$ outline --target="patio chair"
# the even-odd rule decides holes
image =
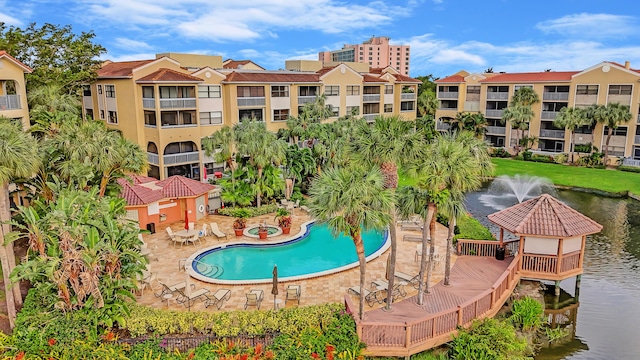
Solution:
[[[179,304],[182,304],[190,310],[190,309],[198,299],[204,299],[205,294],[209,293],[209,289],[199,289],[192,292],[190,288],[185,288],[186,291],[182,291],[181,289],[176,289],[178,296],[175,301]]]
[[[180,244],[180,248],[186,243],[188,243],[188,239],[190,238],[179,236],[174,235],[173,239],[172,237],[174,248],[175,248],[177,244]]]
[[[298,305],[300,303],[301,291],[300,285],[288,285],[287,289],[286,290],[286,296],[285,301],[293,300],[297,300]]]
[[[386,299],[386,290],[382,289],[376,289],[365,296],[365,300],[369,306],[373,306],[375,302],[380,304],[383,303]]]
[[[310,212],[310,210],[307,206],[303,205],[302,206],[298,207],[302,210],[308,213]]]
[[[403,241],[410,242],[422,242],[422,236],[414,235],[410,235],[407,234],[403,235]]]
[[[210,222],[210,228],[211,234],[216,236],[219,239],[223,238],[227,239],[227,235],[219,229],[218,225],[216,222],[212,222],[211,224]]]
[[[360,286],[352,286],[354,287],[350,287],[347,291],[348,293],[350,292],[354,294],[359,296],[362,293],[365,297],[369,295],[370,293],[370,291],[365,288],[361,289]]]
[[[167,294],[172,294],[177,291],[180,290],[184,289],[186,286],[186,282],[182,282],[169,286],[162,282],[158,280],[158,282],[162,287],[162,291],[159,293],[155,293],[153,294],[157,297],[162,297]],[[195,287],[195,285],[191,283],[191,288]]]
[[[188,229],[190,230],[194,230],[195,228],[195,222],[189,222],[188,225]]]
[[[420,283],[419,278],[419,274],[412,276],[402,272],[398,271],[397,270],[394,274],[396,278],[397,278],[405,282],[409,285],[411,285],[416,289],[418,289]]]
[[[401,229],[401,230],[420,231],[424,228],[420,225],[412,223],[404,223],[400,225]]]
[[[259,308],[260,310],[260,306],[263,299],[263,290],[251,290],[250,292],[246,294],[246,302],[244,307],[245,311],[249,306],[256,306],[258,310]]]
[[[215,305],[219,311],[223,305],[225,300],[229,300],[231,292],[227,289],[218,289],[212,296],[204,295],[205,298],[204,303],[206,308]]]
[[[176,236],[175,235],[172,231],[170,227],[167,227],[166,230],[167,234],[168,234],[170,239],[173,241],[175,241]]]
[[[185,242],[193,244],[195,247],[196,242],[200,244],[201,244],[201,242],[200,237],[198,233],[195,234],[189,237],[185,238]]]
[[[199,237],[204,237],[209,235],[208,230],[207,232],[207,227],[208,225],[206,223],[202,225],[202,230],[198,233]]]

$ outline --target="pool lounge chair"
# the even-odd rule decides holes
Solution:
[[[219,229],[218,225],[216,222],[212,222],[211,224],[210,222],[210,228],[211,234],[216,236],[218,239],[222,239],[223,238],[227,239],[227,235]]]
[[[288,285],[287,289],[286,290],[286,296],[285,301],[293,300],[297,300],[298,305],[300,302],[301,290],[300,285]]]
[[[386,290],[382,289],[376,289],[365,296],[365,300],[369,306],[373,306],[375,303],[379,303],[379,304],[383,303],[386,299]]]
[[[419,274],[412,276],[402,272],[398,271],[397,270],[394,274],[396,278],[397,278],[405,282],[409,285],[411,285],[416,289],[418,289],[420,283],[419,278]]]
[[[404,297],[408,294],[406,292],[401,284],[396,282],[394,285],[392,293],[392,299],[394,300],[398,298],[399,297]],[[389,284],[386,280],[378,279],[377,280],[373,280],[371,284],[373,288],[374,286],[379,290],[381,290],[388,291],[389,285]]]
[[[414,235],[410,235],[407,234],[403,235],[403,241],[410,242],[422,242],[422,236]]]
[[[365,288],[366,289],[360,289],[360,286],[352,286],[354,287],[350,287],[347,291],[348,293],[350,292],[354,294],[359,296],[361,293],[366,297],[368,294],[369,296],[370,291]]]
[[[206,308],[215,305],[219,311],[223,305],[225,300],[229,300],[231,292],[227,289],[218,289],[212,296],[204,295],[205,298],[204,303]]]
[[[182,291],[181,289],[177,289],[178,294],[179,294],[175,301],[179,304],[182,304],[190,310],[191,306],[193,306],[195,302],[199,299],[205,300],[205,294],[209,293],[209,289],[200,289],[193,291],[190,289],[184,289],[188,291]]]
[[[182,282],[169,286],[164,283],[160,281],[157,282],[162,286],[162,292],[153,294],[157,297],[162,297],[167,294],[172,294],[177,291],[180,290],[184,289],[186,286],[186,282]],[[196,285],[192,284],[191,285],[192,288]]]
[[[251,290],[250,292],[246,294],[246,300],[245,307],[244,305],[245,310],[250,306],[256,306],[258,310],[259,308],[260,310],[260,306],[263,299],[263,291],[261,290]]]

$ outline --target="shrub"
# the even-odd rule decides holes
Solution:
[[[580,153],[589,153],[593,150],[598,151],[598,149],[594,147],[593,147],[591,143],[588,143],[584,144],[575,144],[574,147],[574,151]]]
[[[493,157],[506,158],[511,157],[511,154],[504,148],[501,147],[497,148],[493,148],[493,150],[491,152],[491,156]]]
[[[524,161],[531,161],[532,159],[532,152],[530,150],[526,150],[521,153]]]
[[[495,240],[494,235],[483,225],[479,221],[470,215],[466,215],[458,220],[457,226],[460,230],[458,235],[455,236],[455,240],[460,238],[464,239],[483,240]]]
[[[603,165],[603,158],[604,154],[600,152],[594,152],[588,156],[582,157],[578,159],[577,163],[582,166],[591,167],[597,167]]]
[[[513,301],[512,313],[509,319],[516,328],[526,331],[539,329],[543,325],[544,321],[543,317],[544,311],[543,305],[531,297],[526,297]]]
[[[481,321],[475,321],[468,330],[461,330],[459,334],[449,343],[450,349],[450,358],[463,360],[470,359],[514,359],[525,358],[528,354],[528,346],[526,340],[517,336],[514,327],[506,322],[500,322],[497,320],[488,318]]]
[[[275,212],[277,209],[277,204],[268,204],[260,207],[246,207],[242,208],[234,207],[226,207],[223,209],[218,209],[218,214],[221,215],[235,217],[254,217]]]
[[[550,163],[554,163],[554,159],[552,156],[536,154],[533,154],[530,159],[531,161],[535,162]]]
[[[623,165],[622,165],[617,168],[617,169],[621,171],[632,172],[636,173],[640,173],[640,167],[631,166]]]
[[[553,157],[553,161],[556,163],[561,164],[566,163],[568,159],[568,156],[565,154],[558,154]]]

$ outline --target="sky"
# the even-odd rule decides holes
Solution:
[[[295,59],[317,60],[319,51],[336,50],[347,44],[359,44],[373,36],[390,36],[391,44],[411,45],[410,76],[430,75],[441,78],[460,71],[481,72],[491,67],[494,72],[564,71],[585,69],[604,61],[631,62],[631,68],[640,68],[640,1],[568,0],[388,0],[366,1],[316,0],[64,0],[0,0],[0,22],[19,27],[25,27],[34,22],[39,26],[43,24],[70,25],[75,33],[93,31],[96,35],[94,40],[108,50],[101,58],[117,61],[153,59],[156,53],[173,52],[216,55],[237,60],[249,59],[268,69],[284,68],[285,61]]]

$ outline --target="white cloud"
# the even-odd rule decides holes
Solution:
[[[120,37],[115,39],[114,46],[120,48],[130,50],[150,50],[154,48],[145,42]]]
[[[6,25],[13,26],[21,26],[24,24],[20,20],[16,18],[5,13],[0,12],[0,22],[4,22]]]
[[[133,61],[155,59],[156,55],[152,53],[141,53],[119,54],[114,54],[110,52],[100,57],[101,60],[110,60],[114,62]]]
[[[568,37],[591,38],[600,38],[626,36],[632,34],[638,30],[635,24],[635,18],[630,16],[609,14],[597,14],[582,13],[567,15],[557,19],[540,22],[535,27],[547,34],[554,33]]]

